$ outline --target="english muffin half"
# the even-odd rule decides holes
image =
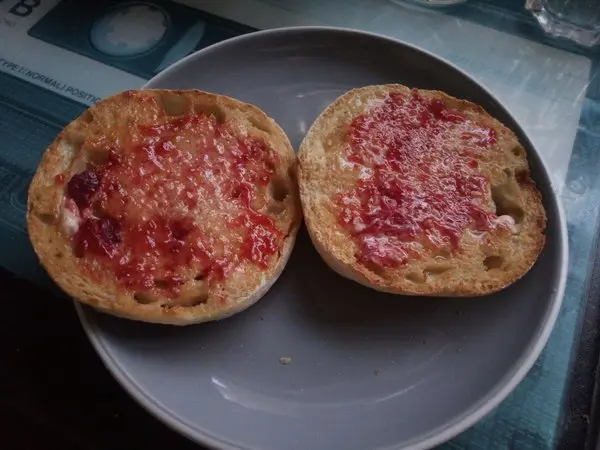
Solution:
[[[397,84],[364,87],[350,91],[337,99],[317,118],[302,143],[299,152],[299,189],[306,225],[314,245],[328,265],[342,275],[377,290],[406,295],[442,296],[477,296],[499,291],[522,277],[534,264],[544,245],[546,217],[540,193],[531,177],[526,152],[514,133],[476,104],[455,98],[439,91],[413,89]]]
[[[291,253],[301,219],[296,179],[296,159],[288,138],[279,126],[257,107],[228,97],[195,90],[132,90],[102,100],[64,128],[45,152],[29,189],[27,221],[30,239],[41,262],[51,277],[70,296],[100,311],[124,318],[157,323],[183,325],[221,319],[244,310],[261,298],[279,277]]]

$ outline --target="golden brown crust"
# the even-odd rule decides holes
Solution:
[[[409,259],[408,264],[392,268],[367,266],[357,259],[358,244],[350,232],[338,223],[337,216],[339,212],[333,204],[335,196],[348,190],[358,181],[356,170],[344,166],[340,157],[345,144],[345,138],[350,122],[392,92],[409,95],[411,90],[404,85],[392,85],[366,86],[349,91],[333,102],[315,121],[302,143],[298,155],[299,165],[298,172],[300,195],[307,230],[317,250],[330,267],[341,275],[374,289],[397,294],[432,296],[478,296],[501,290],[522,277],[535,262],[545,243],[546,217],[540,193],[531,178],[525,150],[512,131],[493,118],[481,107],[468,101],[457,99],[439,91],[415,90],[424,98],[441,100],[449,109],[458,111],[468,118],[493,129],[499,139],[491,149],[493,155],[485,161],[479,161],[481,172],[490,182],[493,200],[488,210],[516,218],[512,233],[487,233],[484,239],[466,229],[460,238],[459,251]]]
[[[100,311],[124,318],[164,324],[184,325],[225,318],[247,308],[262,297],[282,272],[291,253],[301,220],[301,214],[296,181],[296,159],[291,144],[282,129],[258,107],[224,96],[195,90],[139,90],[122,92],[99,102],[65,127],[45,152],[29,189],[27,222],[30,239],[42,265],[58,285],[72,297]],[[149,296],[134,296],[135,292],[125,289],[111,276],[102,274],[94,280],[74,253],[67,214],[64,207],[65,185],[57,182],[57,176],[67,178],[82,171],[88,162],[95,160],[95,148],[100,148],[109,141],[115,143],[122,135],[122,128],[130,123],[154,126],[166,117],[182,115],[191,111],[207,113],[226,123],[237,135],[260,139],[279,156],[272,180],[277,183],[277,198],[265,192],[265,203],[259,211],[270,217],[284,235],[278,253],[272,256],[265,270],[248,261],[242,262],[233,273],[222,282],[210,285],[202,281],[187,280],[178,298],[174,301],[162,298],[154,292]],[[200,295],[202,302],[194,302]]]

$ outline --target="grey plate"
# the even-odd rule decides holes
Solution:
[[[198,88],[228,95],[257,104],[281,124],[297,147],[310,124],[333,99],[350,88],[376,83],[399,82],[415,87],[439,89],[478,102],[517,133],[530,152],[530,162],[548,212],[547,245],[537,265],[519,282],[499,294],[479,299],[413,299],[380,294],[337,276],[323,264],[302,230],[288,267],[268,295],[248,311],[221,322],[184,328],[163,327],[118,320],[80,307],[80,315],[91,340],[104,362],[126,389],[154,415],[193,440],[223,449],[300,450],[342,449],[346,450],[427,448],[452,437],[480,419],[506,397],[531,368],[547,340],[559,310],[566,279],[567,245],[565,221],[544,164],[517,123],[492,95],[461,71],[425,52],[390,39],[350,30],[318,28],[294,28],[260,32],[224,42],[189,56],[148,82],[148,88]],[[281,365],[280,357],[291,357],[290,364]]]

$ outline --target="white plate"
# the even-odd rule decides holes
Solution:
[[[547,244],[536,266],[522,280],[500,293],[481,299],[413,299],[380,294],[339,277],[325,266],[302,230],[286,272],[266,297],[247,311],[223,322],[184,328],[153,326],[120,320],[80,308],[81,319],[97,351],[117,379],[149,411],[191,439],[222,449],[301,450],[421,449],[434,446],[466,429],[499,404],[527,373],[544,347],[558,313],[565,285],[567,262],[566,223],[544,164],[518,124],[491,94],[458,69],[421,50],[386,38],[349,30],[318,28],[295,28],[258,32],[212,46],[177,63],[150,81],[148,88],[196,88],[226,94],[260,106],[283,126],[296,147],[319,112],[341,93],[356,86],[396,81],[419,88],[435,88],[475,101],[515,131],[528,150],[533,175],[541,190],[548,216]],[[288,365],[280,364],[280,357],[292,358]]]

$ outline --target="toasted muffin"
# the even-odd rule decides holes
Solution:
[[[30,239],[40,261],[52,279],[71,297],[100,311],[124,318],[163,324],[185,325],[221,319],[242,311],[260,299],[279,277],[289,258],[301,220],[301,214],[296,181],[296,159],[289,140],[281,128],[259,108],[228,97],[195,90],[134,90],[120,93],[100,101],[64,128],[44,153],[29,189],[27,221]]]
[[[531,177],[526,151],[513,132],[474,103],[452,97],[440,91],[412,89],[398,84],[362,87],[352,90],[335,100],[314,122],[300,146],[298,176],[301,202],[308,232],[319,253],[331,268],[343,276],[374,289],[397,294],[429,296],[480,296],[501,290],[525,275],[536,261],[545,243],[546,216],[540,193]]]

